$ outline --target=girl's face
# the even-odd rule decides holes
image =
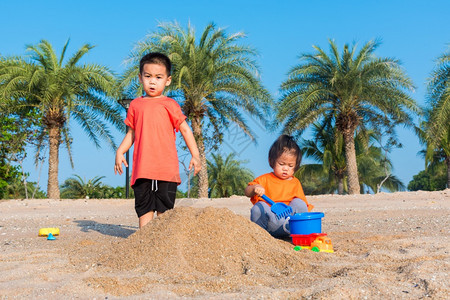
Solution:
[[[273,170],[273,173],[279,178],[283,180],[291,179],[294,175],[297,157],[295,154],[292,154],[288,152],[284,152],[275,162]]]
[[[165,87],[170,85],[171,81],[171,77],[167,75],[167,71],[165,66],[160,64],[145,64],[143,67],[142,72],[139,76],[139,79],[142,84],[145,91],[148,97],[153,98],[161,96],[163,92]]]

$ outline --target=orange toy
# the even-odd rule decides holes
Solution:
[[[331,244],[331,239],[325,236],[318,236],[311,244],[311,250],[315,252],[325,252],[332,253],[334,252],[332,242]]]

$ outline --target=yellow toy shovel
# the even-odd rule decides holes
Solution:
[[[57,236],[61,233],[60,232],[59,228],[41,228],[38,235],[41,236],[47,236],[51,233],[53,236]]]

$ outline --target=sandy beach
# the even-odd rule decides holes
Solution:
[[[450,266],[450,189],[438,192],[412,192],[382,193],[374,195],[324,195],[307,197],[315,207],[314,211],[323,212],[322,229],[332,240],[335,253],[318,253],[307,250],[295,251],[291,240],[275,239],[249,220],[250,202],[247,197],[239,196],[216,199],[178,199],[174,210],[169,211],[154,220],[142,229],[138,230],[133,199],[25,200],[0,201],[0,299],[423,299],[447,299],[450,292],[449,276]],[[39,228],[58,227],[61,234],[52,241],[38,236]]]

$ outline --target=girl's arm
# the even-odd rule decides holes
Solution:
[[[191,129],[190,128],[186,121],[183,121],[180,125],[180,131],[190,152],[192,157],[189,165],[189,169],[190,171],[193,166],[194,168],[194,175],[195,175],[200,171],[201,167],[201,166],[198,147]]]
[[[117,150],[115,160],[115,164],[114,168],[115,174],[119,173],[121,176],[122,172],[123,174],[122,163],[127,167],[128,167],[128,165],[124,156],[125,153],[130,149],[134,142],[135,134],[135,133],[133,129],[129,127],[127,132],[122,142]]]
[[[247,197],[252,197],[255,195],[262,196],[265,192],[265,191],[264,187],[258,184],[253,184],[247,186],[244,192]]]

